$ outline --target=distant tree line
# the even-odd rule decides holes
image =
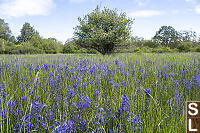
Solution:
[[[196,32],[194,31],[177,31],[171,26],[161,26],[161,27],[156,33],[154,37],[150,40],[145,40],[142,38],[136,37],[132,37],[131,40],[131,45],[133,45],[137,48],[134,49],[135,52],[145,51],[143,52],[187,52],[191,51],[196,52],[200,52],[200,36],[198,37]]]
[[[114,52],[156,52],[160,53],[165,52],[186,52],[191,51],[200,52],[200,37],[193,31],[179,31],[175,30],[172,26],[161,26],[159,30],[155,33],[154,37],[150,40],[145,40],[144,38],[135,36],[131,36],[131,27],[134,20],[130,18],[123,12],[118,12],[118,10],[111,10],[107,8],[100,10],[99,6],[97,6],[96,9],[82,18],[78,18],[79,24],[74,29],[74,38],[68,40],[63,44],[54,38],[45,38],[41,37],[38,31],[34,29],[35,28],[29,24],[31,23],[24,23],[20,31],[20,35],[15,38],[10,29],[8,24],[4,20],[0,18],[0,54],[39,54],[74,53],[93,53],[110,54]]]
[[[21,34],[17,37],[15,38],[12,33],[7,23],[2,19],[0,19],[0,54],[48,54],[67,53],[96,53],[96,51],[94,50],[89,50],[81,47],[75,44],[75,41],[72,39],[66,41],[64,45],[56,39],[54,38],[44,38],[40,36],[38,31],[35,30],[33,26],[26,22],[22,27],[20,31]]]

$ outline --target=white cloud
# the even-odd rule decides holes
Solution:
[[[200,14],[200,5],[197,5],[195,8],[196,13],[199,14]]]
[[[143,18],[157,16],[165,14],[165,12],[157,10],[137,10],[139,11],[135,11],[129,14],[131,17],[136,18],[134,17],[138,18],[137,17]]]
[[[20,17],[28,15],[30,16],[35,15],[48,15],[49,12],[51,8],[55,7],[55,3],[54,5],[53,0],[4,0],[4,2],[1,2],[0,5],[0,15],[2,15],[8,17]]]

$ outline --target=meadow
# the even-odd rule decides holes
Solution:
[[[104,132],[114,133],[118,132],[127,133],[131,132],[152,133],[181,133],[186,131],[186,117],[185,102],[189,100],[200,100],[200,87],[199,83],[200,69],[200,53],[167,53],[163,54],[143,53],[136,53],[134,54],[115,54],[103,56],[99,55],[80,54],[56,55],[0,55],[0,132],[8,133],[13,132],[33,132],[68,133],[79,132],[106,133]]]

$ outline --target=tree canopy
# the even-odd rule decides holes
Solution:
[[[103,54],[110,54],[119,43],[123,40],[124,40],[128,39],[131,31],[131,26],[133,22],[133,20],[132,19],[127,17],[126,15],[127,14],[122,12],[120,13],[119,14],[117,10],[111,10],[107,8],[104,8],[104,10],[99,10],[101,9],[97,6],[95,10],[92,12],[86,15],[82,18],[78,17],[79,24],[75,29],[74,36],[75,34],[75,39],[77,44],[85,48],[94,49]]]
[[[37,33],[34,28],[30,25],[31,24],[26,22],[22,27],[21,32],[20,30],[21,34],[22,35],[17,36],[19,37],[17,38],[19,43],[29,41],[33,35]]]
[[[3,39],[8,42],[9,41],[14,42],[15,41],[15,37],[13,36],[11,31],[8,25],[9,24],[5,22],[3,18],[2,20],[0,17],[0,38]]]
[[[175,47],[174,46],[177,42],[179,38],[179,35],[177,31],[171,26],[162,26],[156,33],[156,35],[152,38],[155,40],[160,44],[163,46],[167,47],[167,46],[171,47]]]

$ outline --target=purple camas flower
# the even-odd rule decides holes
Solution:
[[[124,123],[122,124],[126,124],[127,123],[127,119],[130,118],[132,107],[131,106],[131,102],[130,102],[128,97],[125,95],[123,95],[122,98],[123,99],[121,105],[119,109],[118,107],[118,118]]]
[[[97,78],[95,82],[95,85],[98,85],[100,83],[101,79],[99,78]]]
[[[174,76],[177,77],[178,75],[178,73],[174,73]]]
[[[84,121],[80,123],[79,128],[80,130],[84,132],[85,131],[86,131],[88,127],[86,122]]]
[[[111,79],[110,84],[113,85],[114,83],[113,79],[112,81]]]
[[[179,81],[177,79],[175,82],[176,87],[177,86],[179,86]]]
[[[30,64],[27,66],[29,67],[29,71],[33,70],[33,66],[34,65]]]
[[[22,101],[25,101],[27,99],[26,95],[22,97]]]
[[[89,70],[91,74],[92,75],[95,68],[95,66],[91,67],[90,66]]]
[[[37,64],[35,69],[34,67],[35,72],[36,74],[39,70],[39,66]]]
[[[91,80],[90,83],[92,85],[94,81],[95,80]]]
[[[190,80],[187,81],[185,86],[188,92],[189,92],[189,91],[191,88],[192,81]]]
[[[199,76],[196,72],[194,77],[193,75],[193,82],[196,83],[194,84],[199,83]]]
[[[97,97],[97,99],[99,95],[99,91],[97,89],[95,90],[93,95]]]
[[[116,83],[115,82],[114,87],[119,87],[119,85],[120,84]]]
[[[51,110],[49,110],[48,115],[50,119],[52,119],[54,114]]]
[[[144,92],[146,95],[147,96],[145,100],[145,111],[144,109],[145,113],[145,117],[147,114],[147,113],[149,106],[150,100],[149,102],[151,92],[151,88],[146,88],[144,91]]]
[[[75,97],[76,97],[75,92],[74,91],[69,88],[71,87],[67,88],[67,95],[69,100],[70,98],[70,100]]]
[[[53,133],[69,133],[73,132],[73,125],[72,121],[70,121],[68,120],[67,124],[65,123],[63,123],[56,127],[52,132]]]
[[[24,116],[26,117],[21,117],[23,118],[19,121],[21,122],[17,122],[17,125],[14,129],[14,131],[21,132],[25,133],[23,132],[25,131],[26,132],[30,132],[33,128],[33,126],[30,121],[30,117],[28,116]]]
[[[73,88],[76,89],[77,88],[81,81],[81,80],[78,76],[78,78],[73,84]]]
[[[86,96],[82,95],[80,99],[79,98],[79,103],[77,104],[75,103],[73,104],[77,110],[85,110],[90,108],[91,104],[91,103],[90,99]]]
[[[54,73],[52,72],[50,72],[50,76],[54,77]]]
[[[168,99],[167,103],[169,107],[169,110],[173,110],[174,106],[174,102],[169,100]]]
[[[103,108],[99,108],[98,111],[98,118],[102,120],[102,123],[105,119],[106,121],[107,115],[106,110],[105,112]]]
[[[152,90],[151,92],[151,88],[146,88],[145,90],[144,88],[144,93],[147,94],[148,97],[150,93],[151,95]]]
[[[119,62],[116,58],[115,63],[117,65],[119,65]]]
[[[163,66],[163,67],[165,70],[166,71],[167,70],[167,66]]]

